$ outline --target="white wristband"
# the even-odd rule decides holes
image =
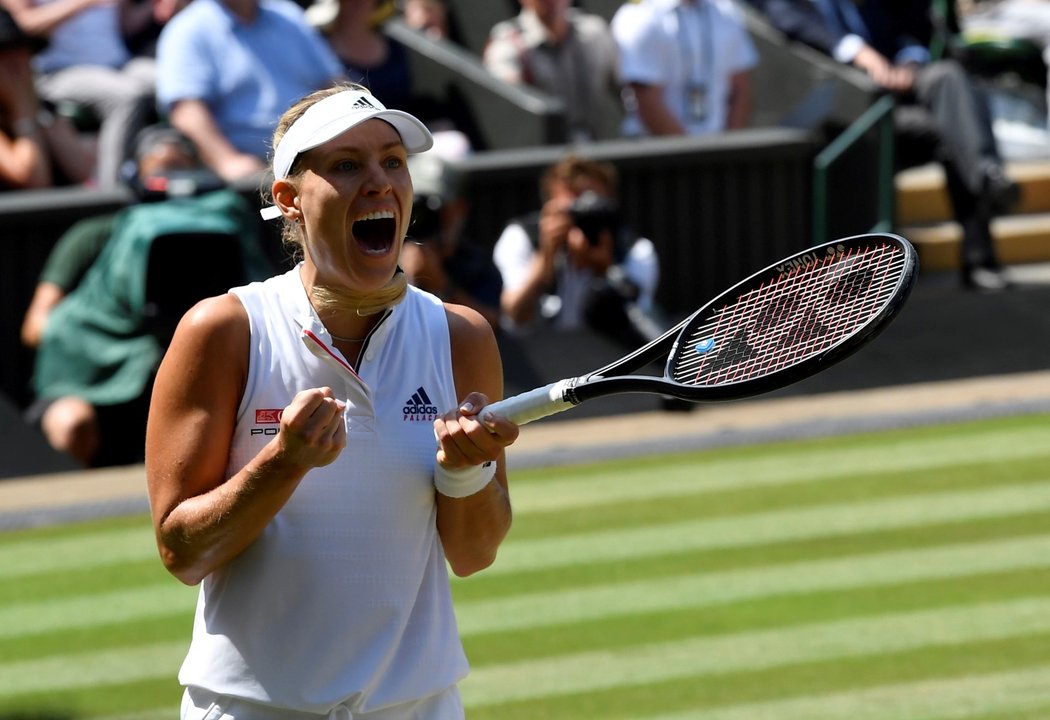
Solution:
[[[455,470],[449,470],[439,464],[435,464],[434,477],[434,484],[438,492],[448,497],[455,498],[462,498],[475,494],[487,486],[494,476],[496,471],[496,462],[490,461],[480,465],[475,465]]]

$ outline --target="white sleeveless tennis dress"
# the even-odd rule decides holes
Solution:
[[[311,355],[301,337],[306,329],[331,347],[331,338],[310,305],[297,268],[281,276],[232,290],[245,306],[251,323],[249,374],[235,429],[228,473],[241,469],[278,432],[280,411],[303,389],[329,385],[338,397],[346,399],[347,447],[332,465],[311,470],[259,538],[231,563],[204,579],[199,595],[191,646],[179,674],[180,683],[203,692],[247,700],[254,704],[332,717],[351,717],[445,693],[467,674],[468,667],[455,622],[444,555],[437,532],[433,476],[436,449],[432,419],[456,404],[447,320],[440,300],[413,287],[368,337],[357,374]]]

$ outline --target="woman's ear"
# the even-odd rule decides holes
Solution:
[[[298,222],[302,220],[302,215],[297,187],[292,183],[286,180],[276,180],[272,186],[272,194],[275,204],[283,216],[293,221]]]

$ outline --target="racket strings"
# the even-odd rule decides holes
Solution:
[[[746,358],[738,358],[736,363],[724,361],[716,364],[723,368],[724,376],[719,382],[729,382],[759,374],[765,374],[800,361],[802,357],[828,348],[875,314],[881,306],[877,285],[872,282],[874,272],[871,266],[858,268],[855,260],[827,257],[822,263],[811,265],[807,271],[793,271],[746,298],[742,306],[766,308],[770,306],[794,308],[794,316],[779,313],[772,324],[768,319],[768,310],[760,310],[758,322],[743,326],[751,351]],[[782,297],[794,298],[792,303],[784,303]],[[874,260],[886,260],[884,255]]]
[[[896,245],[884,244],[838,253],[833,251],[823,258],[810,263],[787,266],[774,277],[710,313],[697,318],[692,327],[686,328],[672,358],[671,379],[682,384],[697,386],[732,383],[767,375],[793,365],[836,345],[875,318],[893,297],[897,285],[905,270],[905,256]]]

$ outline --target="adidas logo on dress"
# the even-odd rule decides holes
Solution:
[[[438,412],[437,408],[424,389],[421,385],[412,395],[405,404],[403,410],[403,421],[407,422],[411,421],[416,422],[422,421],[431,422],[436,419]]]

